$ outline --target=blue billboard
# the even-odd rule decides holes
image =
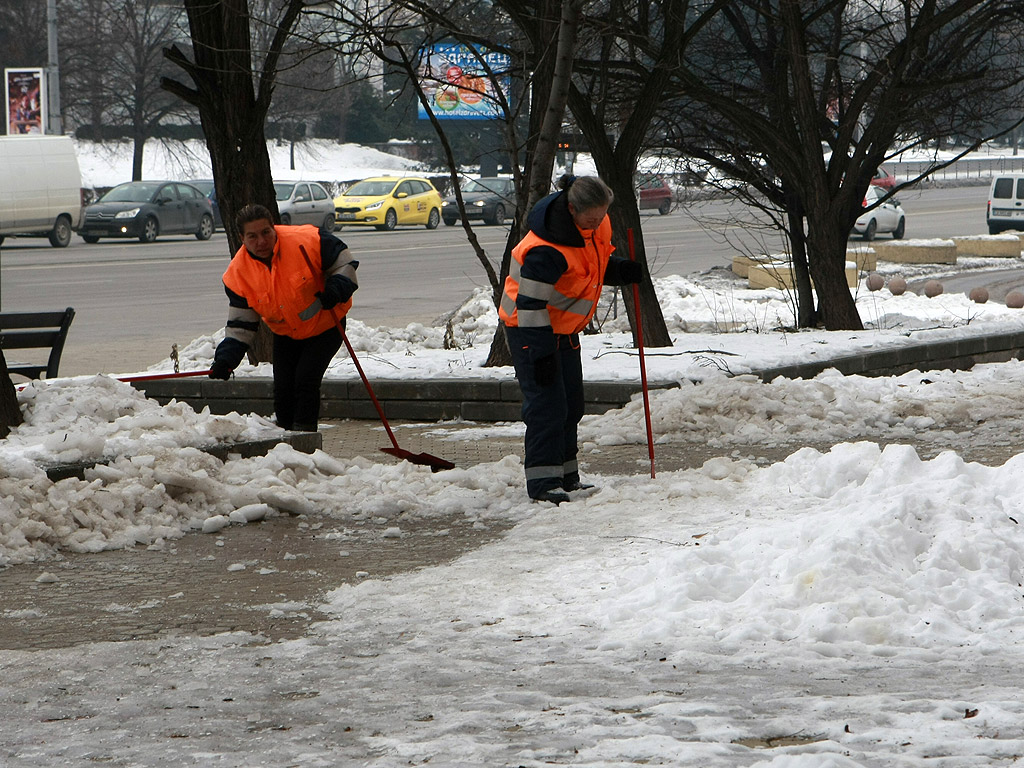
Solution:
[[[496,98],[495,82],[506,95],[508,90],[510,59],[506,54],[490,52],[456,43],[434,45],[422,51],[419,70],[420,83],[435,116],[439,119],[481,120],[502,117],[502,111]],[[429,119],[427,112],[422,102],[418,106],[419,119]],[[488,68],[493,78],[487,75]]]

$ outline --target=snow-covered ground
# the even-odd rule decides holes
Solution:
[[[124,383],[100,376],[37,382],[18,391],[26,422],[0,443],[0,564],[40,570],[40,589],[61,589],[52,562],[68,553],[118,549],[216,533],[230,552],[233,528],[285,513],[331,530],[362,519],[398,537],[408,520],[509,527],[501,537],[449,564],[332,587],[320,609],[332,616],[299,639],[268,644],[246,633],[82,645],[62,650],[0,651],[0,765],[17,768],[103,764],[130,766],[435,766],[654,765],[762,768],[908,768],[1024,765],[1024,541],[1023,456],[994,467],[965,462],[955,452],[966,438],[1013,446],[1024,414],[1024,364],[1015,362],[874,379],[825,373],[810,381],[780,379],[763,385],[744,370],[925,340],[1022,329],[1024,313],[951,295],[934,298],[858,288],[856,301],[870,329],[858,333],[786,332],[792,314],[784,292],[747,290],[717,271],[703,276],[661,278],[656,285],[675,346],[647,351],[648,375],[684,384],[651,396],[658,442],[710,444],[723,454],[698,469],[594,478],[599,492],[561,507],[528,503],[519,457],[435,474],[422,466],[302,454],[283,444],[264,457],[220,461],[197,447],[277,434],[271,421],[250,415],[212,416],[179,403],[160,407]],[[495,319],[483,295],[452,312],[453,349],[445,349],[443,327],[371,328],[353,321],[349,333],[370,376],[511,375],[479,368]],[[587,379],[637,378],[637,363],[622,322],[608,318],[603,334],[583,338]],[[582,460],[610,444],[645,443],[641,403],[584,420]],[[798,445],[835,444],[827,453],[801,448],[780,463],[761,465],[731,455],[734,445]],[[50,482],[42,469],[47,463],[103,460],[84,477]],[[217,337],[202,337],[181,354],[184,369],[207,368]],[[926,461],[901,440],[925,438],[952,449]],[[329,375],[354,375],[342,354]],[[1006,267],[1006,260],[976,260],[968,268]],[[862,442],[884,430],[892,445]],[[240,377],[267,372],[243,366]]]

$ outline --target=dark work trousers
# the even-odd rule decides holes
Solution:
[[[579,480],[577,434],[578,425],[584,413],[582,364],[578,334],[566,335],[555,335],[557,346],[557,371],[554,382],[546,387],[537,384],[529,348],[525,350],[522,332],[517,327],[506,327],[507,337],[523,399],[522,417],[526,427],[524,461],[528,495],[533,499],[545,491],[556,489]]]
[[[275,334],[273,354],[274,403],[278,426],[286,429],[317,430],[321,399],[320,392],[322,380],[326,370],[342,343],[341,334],[335,326],[318,335],[302,340]]]

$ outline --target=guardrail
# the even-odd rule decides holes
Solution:
[[[986,181],[999,173],[1024,173],[1024,155],[1018,156],[999,156],[961,159],[947,167],[933,172],[927,178],[932,181],[968,183]],[[913,161],[911,162],[885,162],[884,167],[900,181],[915,178],[933,164],[927,161]]]

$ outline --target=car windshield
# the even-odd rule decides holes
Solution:
[[[397,182],[390,180],[385,181],[373,180],[365,180],[356,183],[343,194],[349,196],[381,196],[389,194],[395,186]]]
[[[500,195],[507,195],[510,191],[512,180],[508,179],[480,179],[470,181],[461,189],[465,193],[494,193]]]
[[[101,197],[99,202],[148,202],[162,185],[158,183],[127,183],[113,188]]]
[[[276,200],[283,201],[290,199],[293,190],[296,184],[278,183],[274,183]]]

